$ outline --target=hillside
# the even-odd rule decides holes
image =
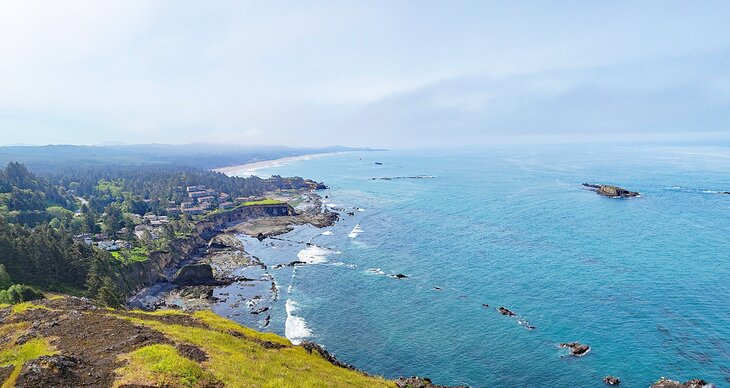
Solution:
[[[4,381],[3,387],[74,386],[95,386],[250,387],[317,386],[392,387],[403,385],[341,366],[317,345],[294,346],[288,340],[273,334],[261,333],[241,326],[207,311],[190,314],[170,310],[151,313],[97,308],[86,299],[55,296],[45,300],[2,307],[0,311],[0,381]]]

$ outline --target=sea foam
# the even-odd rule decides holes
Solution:
[[[363,231],[358,222],[352,230],[348,235],[349,238],[353,238],[353,239],[359,236]]]
[[[297,309],[296,303],[290,299],[287,299],[285,307],[287,315],[285,326],[285,335],[294,345],[298,345],[305,339],[312,336],[311,330],[308,327],[304,319],[294,314]]]
[[[311,245],[298,252],[297,256],[298,260],[304,262],[308,264],[319,264],[327,262],[327,255],[339,253],[319,246]]]

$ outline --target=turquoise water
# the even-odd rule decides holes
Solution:
[[[505,386],[534,387],[603,386],[602,376],[617,375],[625,387],[646,387],[661,376],[684,380],[700,377],[721,386],[730,386],[730,197],[716,192],[730,189],[730,150],[724,149],[621,149],[543,151],[536,149],[349,153],[325,156],[260,170],[259,174],[299,175],[326,182],[332,188],[324,193],[330,206],[361,209],[327,230],[303,227],[283,237],[290,242],[245,240],[246,248],[270,264],[297,260],[297,255],[314,264],[272,271],[281,292],[273,305],[271,330],[292,338],[318,341],[339,358],[366,371],[388,377],[424,374],[440,384],[467,384],[474,387]],[[639,199],[608,199],[581,188],[581,182],[613,183],[643,193]],[[585,358],[568,357],[556,344],[575,340],[592,346]],[[497,314],[497,306],[507,306],[526,322]],[[429,175],[429,179],[373,180],[369,178]],[[324,248],[308,248],[297,241],[310,241]],[[387,276],[399,273],[409,276],[405,280]],[[351,233],[357,224],[361,233]]]

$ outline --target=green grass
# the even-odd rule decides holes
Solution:
[[[332,386],[365,387],[395,387],[394,383],[379,377],[367,376],[355,371],[335,366],[315,353],[309,353],[303,348],[291,345],[289,341],[273,334],[262,333],[241,326],[231,321],[215,316],[212,312],[202,311],[193,316],[204,323],[209,327],[193,327],[167,323],[157,320],[126,316],[116,316],[164,333],[171,340],[196,346],[205,352],[209,358],[203,365],[206,370],[227,386],[236,387],[309,387]],[[267,341],[277,343],[285,347],[277,349],[266,349],[260,341]],[[236,332],[245,336],[234,335]]]
[[[276,205],[285,204],[285,202],[269,198],[264,199],[256,201],[251,201],[245,202],[244,201],[243,206],[266,205]]]
[[[7,380],[3,383],[2,388],[10,387],[14,387],[16,381],[22,370],[23,365],[27,362],[44,355],[50,355],[54,354],[53,349],[46,339],[42,338],[34,338],[21,345],[15,345],[1,351],[0,354],[0,365],[13,365],[13,370]]]
[[[141,348],[121,358],[127,361],[127,365],[115,371],[121,376],[115,382],[115,386],[126,384],[138,384],[143,385],[153,381],[159,386],[184,386],[188,387],[199,386],[209,386],[216,379],[211,373],[206,371],[196,362],[181,356],[173,346],[165,344],[153,344]]]
[[[114,259],[125,264],[129,264],[135,262],[147,262],[149,253],[148,250],[142,247],[137,247],[130,249],[126,249],[118,251],[114,251],[110,252],[110,253]]]

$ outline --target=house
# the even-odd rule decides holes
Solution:
[[[132,248],[132,244],[129,242],[122,240],[117,240],[113,242],[117,245],[117,247],[120,249],[128,249]]]
[[[211,202],[201,202],[198,207],[202,209],[207,210],[214,208],[216,206]]]
[[[199,203],[206,202],[211,202],[215,201],[215,198],[216,197],[208,195],[210,196],[205,196],[197,198],[197,199]]]
[[[119,246],[117,245],[115,241],[107,240],[103,240],[105,241],[98,241],[97,246],[101,249],[103,249],[109,251],[115,251],[119,250]]]
[[[219,206],[220,209],[230,209],[236,206],[235,205],[233,202],[222,202],[224,203],[220,203]]]
[[[188,186],[186,187],[186,191],[189,193],[193,192],[197,192],[205,190],[205,186],[203,185],[196,185],[192,186]]]
[[[202,190],[200,191],[188,192],[188,197],[194,199],[205,196],[209,195],[210,194],[206,191]]]
[[[199,207],[190,207],[192,208],[183,209],[183,213],[189,215],[198,215],[203,213],[204,211],[205,210]]]
[[[75,236],[77,240],[78,240],[89,246],[90,246],[93,244],[93,240],[90,234],[89,233],[85,233],[83,234],[82,234]]]

